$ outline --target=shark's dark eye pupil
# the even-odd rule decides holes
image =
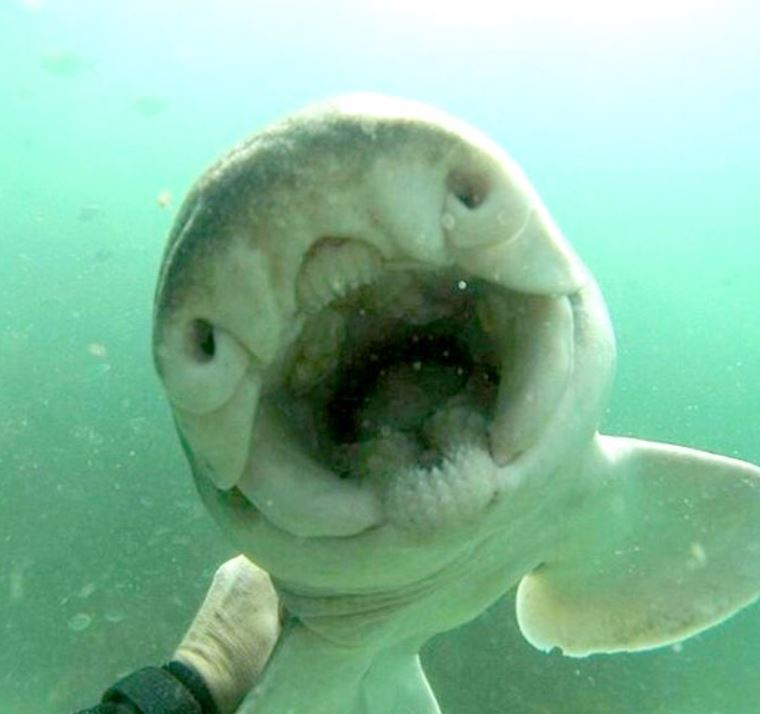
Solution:
[[[216,345],[213,326],[208,322],[202,319],[198,319],[193,322],[192,329],[191,343],[194,356],[197,361],[202,362],[209,362],[214,358],[216,350]]]
[[[479,205],[480,201],[478,197],[474,192],[468,191],[461,191],[456,194],[458,199],[463,205],[469,209],[475,208]]]
[[[448,187],[459,202],[469,210],[473,210],[479,207],[483,202],[486,196],[487,190],[487,181],[481,176],[470,175],[465,173],[454,172],[449,176],[448,183]]]

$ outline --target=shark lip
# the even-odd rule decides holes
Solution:
[[[516,292],[473,276],[457,266],[439,267],[399,261],[380,261],[358,241],[328,241],[325,253],[304,262],[298,286],[302,328],[261,390],[246,469],[235,487],[274,525],[302,537],[349,536],[386,524],[423,534],[474,520],[506,486],[510,474],[506,467],[535,445],[566,389],[572,368],[573,320],[568,298]]]

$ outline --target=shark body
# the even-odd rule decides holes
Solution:
[[[534,646],[573,655],[646,649],[672,643],[722,621],[760,594],[760,468],[744,462],[687,448],[598,434],[616,361],[614,337],[602,296],[588,271],[566,242],[520,169],[490,140],[450,117],[411,102],[359,94],[310,108],[261,131],[223,157],[203,175],[184,203],[169,239],[156,293],[154,353],[200,494],[208,509],[245,555],[268,571],[291,617],[264,675],[239,709],[246,714],[434,714],[440,710],[419,663],[419,650],[433,635],[469,621],[516,585],[519,628]]]

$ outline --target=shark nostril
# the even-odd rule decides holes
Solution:
[[[466,209],[471,210],[477,209],[484,201],[488,192],[487,181],[484,177],[460,171],[453,171],[449,176],[447,182],[448,188],[456,198]]]
[[[189,351],[194,360],[199,363],[207,363],[214,359],[216,352],[216,341],[214,333],[214,328],[208,321],[201,319],[197,319],[192,321],[190,328],[189,343]]]

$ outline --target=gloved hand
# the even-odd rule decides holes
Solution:
[[[233,712],[252,686],[269,658],[280,632],[280,624],[278,599],[268,574],[241,555],[226,562],[218,569],[204,602],[172,658],[193,668],[202,676],[221,714]]]

